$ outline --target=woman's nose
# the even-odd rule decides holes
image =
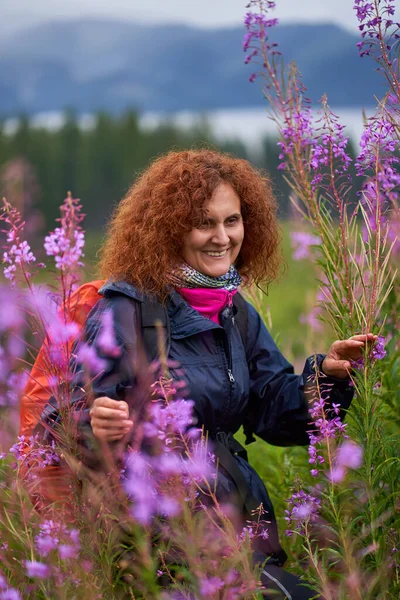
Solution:
[[[228,244],[230,239],[224,226],[225,225],[221,225],[221,226],[215,228],[212,238],[212,242],[222,246]]]

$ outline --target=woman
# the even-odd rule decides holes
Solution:
[[[247,319],[245,340],[239,331],[233,299],[240,285],[267,284],[277,277],[279,265],[279,238],[275,203],[268,178],[262,176],[245,161],[207,150],[170,153],[154,161],[135,183],[117,208],[109,227],[100,262],[101,276],[108,281],[99,292],[104,296],[95,306],[86,323],[86,339],[95,346],[104,311],[110,308],[113,312],[115,336],[122,353],[109,359],[109,369],[94,381],[94,402],[90,411],[91,426],[95,436],[103,441],[114,442],[123,438],[133,426],[125,400],[135,381],[131,358],[140,332],[137,317],[138,307],[146,298],[155,297],[165,303],[170,329],[169,359],[179,365],[179,372],[172,367],[171,374],[178,378],[183,370],[199,424],[204,426],[212,439],[223,439],[255,501],[263,503],[267,520],[271,521],[267,548],[255,558],[260,561],[270,559],[263,571],[263,582],[281,594],[273,597],[299,600],[314,597],[309,590],[300,585],[300,580],[282,569],[284,554],[279,544],[273,509],[264,484],[245,459],[236,454],[231,437],[244,423],[250,431],[266,441],[278,445],[307,444],[310,420],[304,390],[308,378],[315,371],[309,358],[301,375],[297,376],[277,348],[255,309],[246,303]],[[317,365],[325,382],[333,385],[330,399],[344,409],[349,407],[352,396],[349,378],[350,361],[362,356],[365,344],[376,339],[371,333],[335,342],[326,355],[317,355]],[[225,484],[228,491],[234,491],[235,484],[227,475]]]

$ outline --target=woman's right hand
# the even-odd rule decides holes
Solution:
[[[89,412],[92,430],[95,437],[104,442],[111,442],[120,440],[130,431],[133,426],[133,422],[129,418],[129,408],[127,403],[123,401],[119,401],[106,397],[100,397],[95,399]]]

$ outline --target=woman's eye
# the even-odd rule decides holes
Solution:
[[[237,223],[238,221],[238,217],[233,217],[229,219],[228,218],[228,223],[229,225],[233,225]]]
[[[201,229],[203,230],[208,228],[209,226],[209,222],[204,221],[204,222],[199,223],[197,227],[197,229]]]

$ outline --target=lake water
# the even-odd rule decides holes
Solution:
[[[197,112],[185,111],[173,114],[155,113],[143,113],[139,120],[145,128],[151,129],[167,119],[183,127],[188,127],[200,122],[205,119],[214,135],[220,139],[230,139],[237,138],[244,142],[249,149],[257,149],[260,145],[262,138],[267,134],[275,135],[276,131],[276,124],[269,118],[266,108],[262,107],[227,109],[212,110],[201,114]],[[340,122],[345,125],[347,134],[355,142],[359,141],[363,127],[362,108],[332,108],[333,112],[340,117]],[[32,119],[33,126],[57,129],[63,125],[63,115],[60,111],[36,114]],[[80,117],[80,123],[83,128],[91,128],[94,124],[94,116],[89,114]],[[10,119],[5,124],[6,131],[11,134],[17,126],[17,119]],[[374,108],[366,109],[367,116],[373,114]]]
[[[260,107],[256,108],[230,109],[224,109],[209,111],[204,116],[214,134],[219,138],[239,138],[250,148],[258,147],[263,137],[267,134],[276,135],[276,125],[268,115],[266,108]],[[347,134],[353,141],[358,143],[363,129],[363,123],[362,108],[339,108],[332,111],[340,117],[340,122],[345,125]],[[173,116],[172,121],[183,126],[190,126],[196,124],[203,116],[190,111],[184,111]],[[158,113],[145,113],[140,120],[145,127],[153,128],[166,117]],[[374,108],[366,109],[367,116],[372,116]]]

